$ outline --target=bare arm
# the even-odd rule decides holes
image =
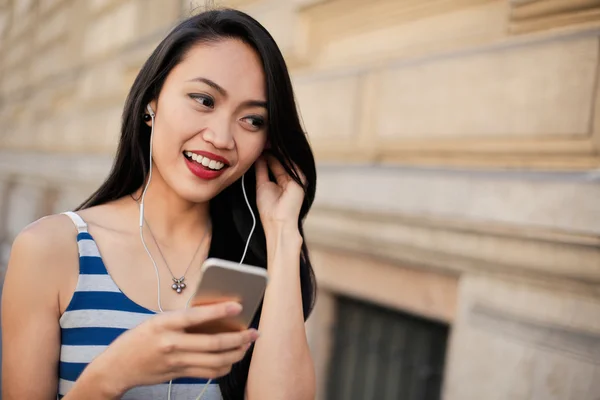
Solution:
[[[256,343],[250,366],[246,390],[246,398],[250,400],[267,399],[304,400],[315,399],[315,372],[307,341],[303,314],[301,284],[299,275],[301,246],[303,240],[298,229],[299,214],[304,197],[304,189],[290,177],[280,163],[273,156],[267,155],[258,159],[255,165],[256,175],[257,204],[266,236],[269,280],[269,284],[265,294],[259,328],[261,339]],[[271,183],[268,174],[268,168],[272,171],[276,181]]]
[[[281,229],[277,234],[267,238],[268,257],[269,285],[265,295],[259,330],[261,338],[255,345],[249,372],[246,395],[249,400],[260,399],[315,399],[315,383],[314,368],[307,341],[303,316],[299,272],[299,262],[302,239],[297,232]]]
[[[56,269],[56,262],[65,262],[65,248],[57,237],[45,231],[53,225],[55,221],[39,221],[20,233],[13,244],[2,295],[2,346],[3,350],[2,369],[2,398],[6,400],[20,399],[41,400],[56,398],[58,383],[58,365],[60,348],[59,305],[59,279],[65,268]]]

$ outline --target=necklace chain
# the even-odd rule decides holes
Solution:
[[[179,279],[173,273],[157,241],[147,220],[144,218],[145,223],[148,229],[153,241],[158,249],[159,253],[172,277],[173,283],[171,288],[179,294],[187,287],[184,281],[185,277],[198,253],[207,235],[209,230],[208,226],[203,235],[183,275]]]
[[[163,253],[147,220],[144,217],[144,222],[148,229],[153,241],[157,248],[159,253],[172,277],[173,283],[170,287],[180,295],[186,287],[185,277],[193,263],[209,231],[210,223],[207,224],[207,228],[204,233],[189,263],[185,271],[181,277],[177,278],[173,273]],[[131,196],[134,200],[137,204],[137,200]]]

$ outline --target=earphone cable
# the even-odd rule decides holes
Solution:
[[[147,107],[151,117],[150,148],[149,155],[149,168],[148,179],[142,194],[139,206],[140,216],[139,222],[140,232],[140,238],[144,248],[154,267],[157,279],[157,298],[158,308],[161,313],[164,312],[161,305],[160,287],[160,278],[157,265],[146,244],[143,233],[144,217],[144,204],[145,196],[149,186],[152,176],[152,155],[155,115],[149,104]],[[243,263],[249,247],[250,241],[256,226],[256,218],[248,199],[245,187],[245,173],[242,177],[242,189],[245,201],[253,221],[251,229],[244,248],[243,254],[239,263]],[[204,385],[196,400],[201,400],[213,379],[209,379]],[[167,400],[171,400],[172,386],[173,380],[169,380]],[[186,304],[186,308],[189,308],[189,304],[195,294],[191,295]]]

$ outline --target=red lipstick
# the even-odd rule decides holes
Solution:
[[[209,152],[203,151],[193,151],[189,150],[184,153],[184,158],[187,166],[190,171],[196,176],[201,179],[208,180],[215,179],[220,176],[229,165],[229,161],[223,157],[214,154]],[[226,165],[219,170],[211,169],[189,158],[185,155],[188,151],[215,161],[221,162]]]

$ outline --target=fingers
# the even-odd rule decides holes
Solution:
[[[181,372],[173,375],[173,378],[182,377],[189,377],[207,379],[215,380],[228,374],[231,370],[231,364],[230,366],[217,369],[201,368],[188,368],[181,370]]]
[[[256,181],[256,187],[258,188],[264,184],[269,182],[269,178],[268,173],[267,164],[264,156],[260,156],[255,163]]]
[[[180,376],[214,379],[228,374],[231,369],[232,365],[242,360],[251,345],[258,337],[258,332],[252,329],[242,332],[218,334],[214,335],[184,334],[172,335],[169,341],[165,342],[169,351],[167,355],[167,363],[175,378]]]
[[[177,347],[177,350],[188,352],[221,352],[233,350],[250,344],[257,340],[259,335],[256,330],[252,329],[239,332],[215,334],[178,334],[173,340]]]
[[[269,154],[264,154],[255,162],[256,180],[257,189],[264,184],[269,182],[268,170],[270,169],[275,177],[277,183],[280,187],[284,187],[288,183],[291,178],[281,163],[273,156]],[[306,185],[306,178],[302,171],[293,163],[293,168],[298,175],[302,184]]]
[[[241,312],[242,308],[240,304],[235,302],[226,302],[209,305],[199,306],[188,309],[164,314],[164,316],[161,320],[165,327],[170,329],[181,330],[201,324],[205,322],[239,314]]]
[[[250,346],[244,346],[239,348],[225,352],[219,353],[201,353],[183,352],[176,355],[177,359],[176,364],[180,369],[199,368],[217,370],[228,367],[242,359]]]
[[[276,179],[278,184],[281,185],[288,182],[291,178],[281,163],[272,155],[267,156],[268,165],[274,175]],[[306,178],[303,173],[300,169],[296,164],[292,164],[292,168],[298,176],[302,184],[306,184]]]
[[[268,155],[266,158],[269,168],[272,172],[275,177],[277,183],[280,187],[284,187],[284,185],[288,182],[290,178],[288,174],[280,162],[272,155]]]

